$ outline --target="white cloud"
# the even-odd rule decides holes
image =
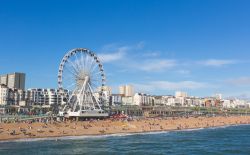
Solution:
[[[161,71],[172,68],[176,66],[176,62],[175,60],[161,59],[152,59],[153,55],[155,57],[159,55],[159,52],[147,53],[143,54],[142,56],[147,56],[147,58],[144,58],[140,56],[142,55],[137,55],[137,51],[139,50],[139,51],[143,50],[145,42],[140,42],[138,43],[133,45],[119,46],[116,44],[108,44],[102,47],[102,51],[104,52],[98,55],[100,58],[102,62],[106,63],[110,62],[117,61],[121,62],[116,65],[120,65],[123,69],[121,70],[138,70],[150,72],[159,71]]]
[[[158,51],[148,51],[144,53],[143,56],[146,57],[156,57],[160,56],[160,52]]]
[[[227,83],[237,86],[248,86],[249,88],[250,84],[250,77],[239,77],[241,78],[230,79],[226,81]]]
[[[165,59],[167,60],[161,59],[155,59],[151,60],[147,60],[139,64],[135,64],[134,67],[140,70],[147,71],[161,71],[172,68],[176,66],[176,61],[174,60],[169,60]]]
[[[104,46],[103,47],[102,49],[103,53],[98,54],[102,62],[106,63],[119,60],[125,59],[126,54],[130,51],[143,49],[145,43],[142,41],[134,45],[132,45],[120,46],[114,43],[112,44],[108,44]]]
[[[237,62],[234,60],[230,60],[216,59],[210,59],[206,60],[198,61],[198,65],[199,64],[207,66],[220,67],[226,65],[234,64]]]
[[[139,49],[143,49],[145,45],[145,42],[142,41],[138,43],[135,47],[135,48]]]
[[[176,72],[183,75],[189,75],[191,73],[190,70],[177,70]]]
[[[198,89],[211,87],[212,85],[207,84],[207,83],[191,81],[181,81],[177,82],[163,81],[152,81],[145,84],[132,84],[137,88],[135,89],[139,91],[148,92],[146,93],[152,92],[156,90],[163,90],[167,91],[170,90],[175,91],[175,90],[192,89]]]
[[[125,54],[124,52],[117,52],[115,53],[101,54],[97,55],[99,56],[101,61],[104,63],[108,62],[115,61],[122,59]]]
[[[126,53],[129,49],[129,47],[125,46],[121,46],[123,47],[120,47],[116,49],[116,52],[108,53],[104,53],[98,54],[98,55],[102,62],[107,63],[105,62],[110,62],[120,60],[124,58],[126,54]]]

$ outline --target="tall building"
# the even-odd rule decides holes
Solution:
[[[125,96],[125,86],[119,86],[119,94]]]
[[[25,74],[23,73],[10,73],[12,74],[1,75],[0,78],[0,84],[3,84],[10,88],[15,89],[19,89],[24,90],[25,88]]]
[[[186,92],[176,91],[175,93],[175,97],[178,98],[183,97],[184,98],[188,96]]]
[[[8,81],[8,75],[7,74],[5,75],[1,75],[0,78],[0,84],[6,85],[7,87]]]
[[[132,85],[127,85],[123,86],[120,86],[119,89],[119,94],[124,95],[122,96],[129,97],[134,96],[134,89]]]

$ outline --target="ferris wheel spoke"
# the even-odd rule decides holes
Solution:
[[[70,74],[65,74],[63,77],[64,82],[65,84],[70,83],[76,82],[75,81],[75,76],[73,76]]]
[[[72,86],[75,86],[75,82],[72,83],[67,86],[65,86],[66,89],[75,88]]]
[[[98,71],[100,72],[96,72],[91,75],[95,76],[100,75],[104,72]]]
[[[100,79],[94,78],[92,78],[91,83],[96,83],[100,82]]]
[[[92,73],[92,69],[93,67],[96,63],[95,59],[93,58],[95,57],[94,55],[90,61],[89,66],[90,73],[91,71]]]
[[[98,65],[97,64],[93,64],[95,65],[92,65],[91,70],[91,74],[96,71],[96,69]]]
[[[64,82],[70,81],[74,81],[74,80],[76,76],[73,74],[72,75],[69,71],[68,75],[67,73],[64,74],[63,79],[68,80],[66,81]]]
[[[94,62],[96,61],[93,59],[91,61],[90,68],[91,72],[92,70],[92,69],[95,64]]]
[[[85,65],[85,69],[89,74],[91,70],[90,69],[90,58],[92,58],[92,57],[88,55],[86,56]]]
[[[81,53],[80,60],[81,60],[80,63],[82,68],[84,68],[84,53]]]
[[[86,70],[86,65],[85,67],[86,61],[85,63],[86,59],[85,61],[87,54],[85,56],[82,52],[81,54],[81,58],[82,68],[85,72]]]
[[[88,66],[89,62],[89,55],[86,55],[84,59],[82,55],[82,61],[83,59],[82,63],[83,61],[83,67],[86,74],[89,74],[90,72],[90,70]]]
[[[76,54],[78,53],[74,54],[76,66],[79,72],[80,69],[80,66],[79,61],[80,61],[77,55],[79,54]]]
[[[77,74],[79,71],[77,67],[71,60],[67,60],[70,64],[71,68],[72,66],[74,70]]]
[[[80,77],[79,76],[75,70],[73,68],[73,71],[67,67],[65,67],[66,70],[76,77]]]
[[[98,88],[98,86],[94,83],[89,84],[93,87],[93,90],[97,90],[95,89]]]
[[[65,83],[64,88],[68,90],[72,90],[75,89],[75,84],[72,84],[68,83],[70,84],[66,84]]]
[[[93,60],[90,68],[90,72],[91,74],[96,71],[96,69],[98,65],[97,62],[96,64],[94,60]]]

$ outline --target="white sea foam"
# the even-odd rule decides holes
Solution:
[[[50,141],[67,140],[71,140],[88,139],[92,139],[112,137],[121,137],[126,136],[139,135],[156,134],[164,133],[168,133],[170,131],[159,131],[155,132],[150,132],[134,133],[119,133],[115,134],[99,135],[93,135],[85,136],[87,135],[81,136],[70,136],[56,137],[40,138],[26,138],[13,140],[1,141],[0,142],[0,143],[11,142],[25,142],[42,141]]]
[[[190,129],[178,130],[179,131],[193,131],[202,130],[206,128],[192,128],[194,129]]]

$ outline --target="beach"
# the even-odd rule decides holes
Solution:
[[[36,138],[59,137],[68,136],[80,136],[101,135],[123,133],[137,133],[148,132],[167,131],[189,129],[206,128],[224,126],[243,124],[250,124],[250,116],[221,116],[207,117],[201,116],[199,117],[190,117],[156,118],[148,118],[128,120],[116,120],[112,119],[102,120],[80,121],[68,121],[62,122],[52,121],[48,123],[40,122],[27,122],[5,123],[0,123],[0,141],[17,139]]]

